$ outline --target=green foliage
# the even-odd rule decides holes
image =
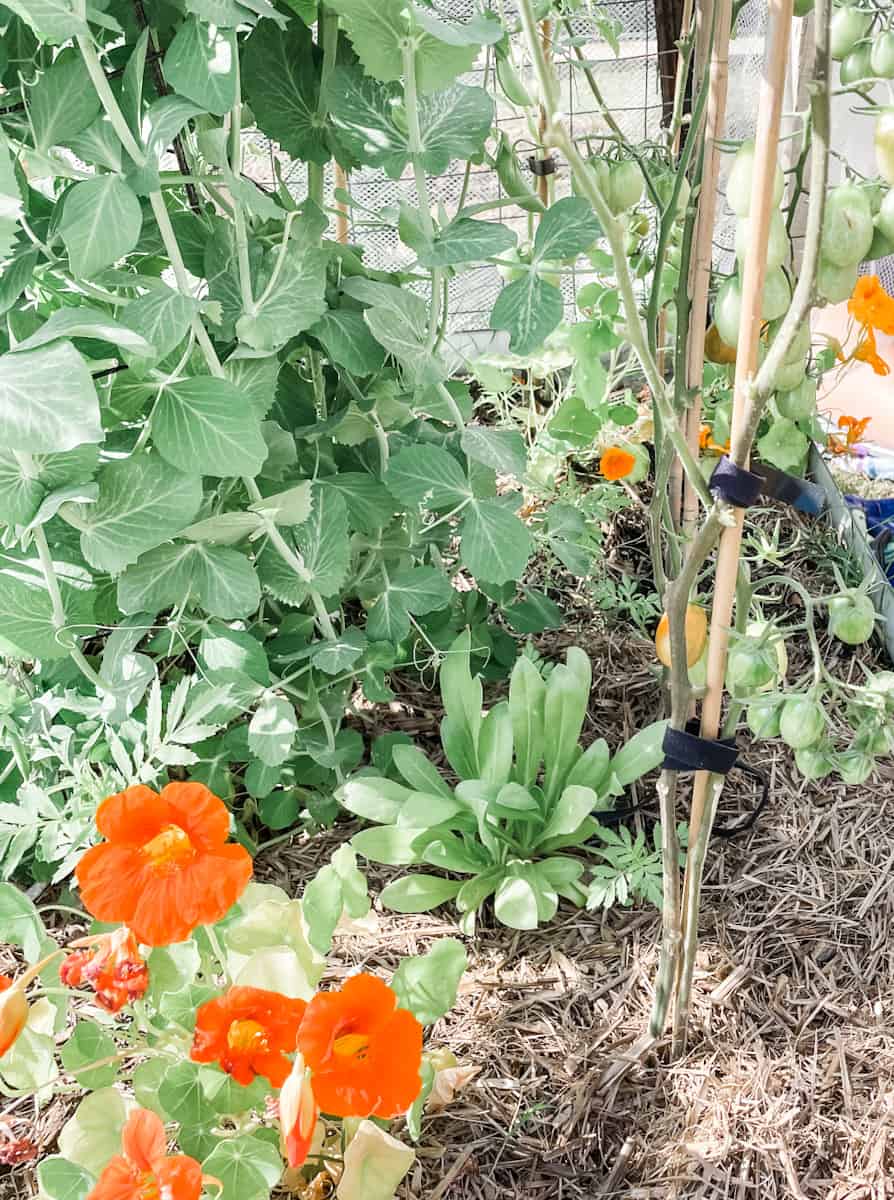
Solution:
[[[447,760],[461,782],[452,789],[418,748],[400,742],[392,748],[392,764],[403,782],[364,770],[341,787],[338,797],[348,810],[377,824],[355,835],[351,845],[360,855],[395,866],[430,865],[461,879],[423,873],[406,874],[382,890],[381,903],[400,912],[423,912],[455,899],[465,931],[472,931],[482,904],[492,896],[498,921],[513,928],[530,929],[555,916],[560,896],[582,906],[588,893],[580,881],[586,864],[582,858],[561,852],[585,847],[599,828],[595,814],[609,809],[626,786],[661,763],[664,721],[643,729],[613,756],[601,738],[585,750],[578,744],[590,694],[590,664],[581,650],[570,648],[565,663],[555,666],[545,680],[529,657],[520,657],[511,674],[509,697],[482,716],[482,682],[470,670],[471,635],[467,630],[448,649],[439,674],[443,709],[441,740]]]

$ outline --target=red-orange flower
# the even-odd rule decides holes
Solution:
[[[838,428],[846,432],[844,440],[836,435],[830,434],[828,438],[828,447],[834,454],[845,454],[856,444],[861,440],[871,420],[869,417],[861,419],[847,415],[842,415],[838,421]]]
[[[309,1003],[298,1033],[298,1048],[311,1072],[313,1092],[321,1111],[335,1116],[394,1117],[406,1111],[418,1095],[421,1085],[422,1026],[410,1012],[398,1008],[395,992],[377,977],[362,974],[350,977],[339,991],[317,993]]]
[[[79,987],[85,982],[91,984],[95,990],[97,1002],[108,1011],[117,1012],[128,1003],[143,996],[149,986],[149,972],[134,935],[125,925],[114,932],[81,939],[71,943],[76,949],[64,959],[60,967],[60,979],[66,986]]]
[[[196,1160],[185,1155],[167,1156],[164,1124],[157,1115],[145,1109],[136,1109],[130,1114],[122,1133],[122,1155],[114,1156],[105,1168],[87,1200],[165,1200],[199,1200],[203,1185],[201,1166]]]
[[[140,784],[104,800],[96,813],[96,824],[107,841],[85,852],[76,869],[82,903],[100,921],[126,923],[142,943],[155,946],[186,940],[197,926],[217,922],[240,897],[252,874],[252,858],[242,846],[227,843],[230,819],[225,805],[201,783],[169,783],[159,794]]]
[[[636,457],[628,451],[616,446],[610,446],[602,454],[599,465],[600,471],[604,478],[610,481],[616,481],[627,477],[633,470],[636,464]]]
[[[0,975],[0,1057],[6,1054],[20,1035],[27,1021],[29,1008],[24,989],[20,982],[11,979],[5,975]]]
[[[306,1065],[302,1055],[298,1052],[289,1075],[282,1088],[279,1098],[279,1117],[289,1165],[294,1168],[300,1167],[306,1160],[312,1144],[319,1112]]]
[[[894,298],[888,295],[881,283],[879,276],[859,276],[848,304],[848,311],[860,325],[873,328],[888,334],[894,334]]]
[[[273,1087],[281,1088],[289,1074],[292,1064],[286,1056],[295,1050],[297,1033],[307,1006],[305,1001],[258,988],[235,986],[220,996],[201,1005],[198,1009],[193,1044],[189,1055],[194,1061],[204,1063],[216,1062],[239,1083],[248,1086],[258,1074],[266,1077]]]
[[[865,362],[872,367],[876,375],[885,376],[890,373],[890,368],[878,353],[874,329],[870,326],[866,326],[863,338],[859,342],[851,357],[856,360]]]

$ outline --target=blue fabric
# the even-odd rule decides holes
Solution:
[[[894,583],[894,498],[870,499],[854,495],[845,495],[845,500],[852,507],[861,509],[865,517],[868,536],[879,544],[876,547],[877,555],[890,582]]]

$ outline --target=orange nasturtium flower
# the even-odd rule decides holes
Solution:
[[[865,362],[872,367],[876,375],[885,376],[890,373],[890,368],[878,353],[875,332],[871,326],[867,326],[863,337],[859,342],[851,357],[856,360]]]
[[[103,1170],[96,1185],[88,1195],[87,1200],[194,1200],[199,1200],[203,1186],[202,1168],[196,1160],[185,1155],[168,1156],[164,1126],[160,1118],[149,1110],[138,1108],[131,1112],[122,1132],[122,1154],[114,1156]]]
[[[317,993],[309,1002],[298,1033],[298,1049],[311,1071],[311,1081],[317,1105],[329,1115],[390,1118],[405,1112],[417,1097],[421,1086],[419,1073],[422,1053],[422,1026],[411,1012],[397,1007],[397,996],[391,988],[375,976],[360,974],[347,979],[341,990]]]
[[[845,432],[844,439],[831,433],[828,438],[828,447],[833,453],[840,454],[846,453],[861,440],[871,420],[869,417],[861,419],[843,414],[838,421],[838,428]]]
[[[19,981],[15,981],[4,975],[0,975],[0,1057],[6,1054],[20,1035],[27,1022],[29,1010],[24,988]]]
[[[273,1087],[279,1088],[287,1081],[292,1064],[286,1056],[294,1051],[299,1028],[307,1006],[305,1000],[289,998],[276,992],[246,986],[234,986],[222,995],[202,1004],[198,1009],[193,1043],[190,1054],[193,1061],[204,1063],[216,1062],[241,1085],[248,1086],[259,1075],[265,1076]]]
[[[297,1053],[292,1069],[280,1092],[279,1101],[280,1123],[285,1144],[287,1161],[292,1168],[300,1167],[306,1160],[311,1147],[319,1113],[308,1071],[303,1056]]]
[[[98,1004],[109,1012],[118,1012],[126,1004],[142,997],[149,986],[149,972],[134,935],[125,925],[114,932],[80,939],[72,943],[74,952],[66,956],[60,967],[60,978],[65,985],[76,988],[87,982],[94,988]]]
[[[890,335],[894,335],[894,299],[887,294],[877,275],[858,277],[853,293],[848,303],[848,311],[860,325],[871,329],[875,329]]]
[[[241,895],[252,876],[252,858],[242,846],[227,843],[230,816],[224,804],[201,783],[169,783],[159,795],[144,785],[134,786],[101,802],[95,820],[106,841],[86,851],[75,870],[85,908],[100,921],[127,923],[139,941],[153,947],[186,940],[198,925],[212,924],[224,916]]]
[[[730,450],[730,443],[728,440],[725,445],[721,445],[715,442],[713,438],[713,426],[706,424],[700,427],[699,436],[699,448],[702,450],[709,450],[721,454],[728,454]]]
[[[610,446],[603,453],[600,459],[599,468],[604,478],[610,481],[618,481],[628,476],[633,470],[636,464],[636,458],[632,453],[620,447]]]

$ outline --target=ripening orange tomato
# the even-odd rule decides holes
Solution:
[[[687,667],[692,667],[700,658],[707,640],[708,620],[706,611],[700,605],[690,604],[687,607],[685,623],[685,634],[687,653]],[[655,635],[655,644],[657,656],[665,667],[671,667],[671,656],[669,622],[668,613],[663,613]]]

